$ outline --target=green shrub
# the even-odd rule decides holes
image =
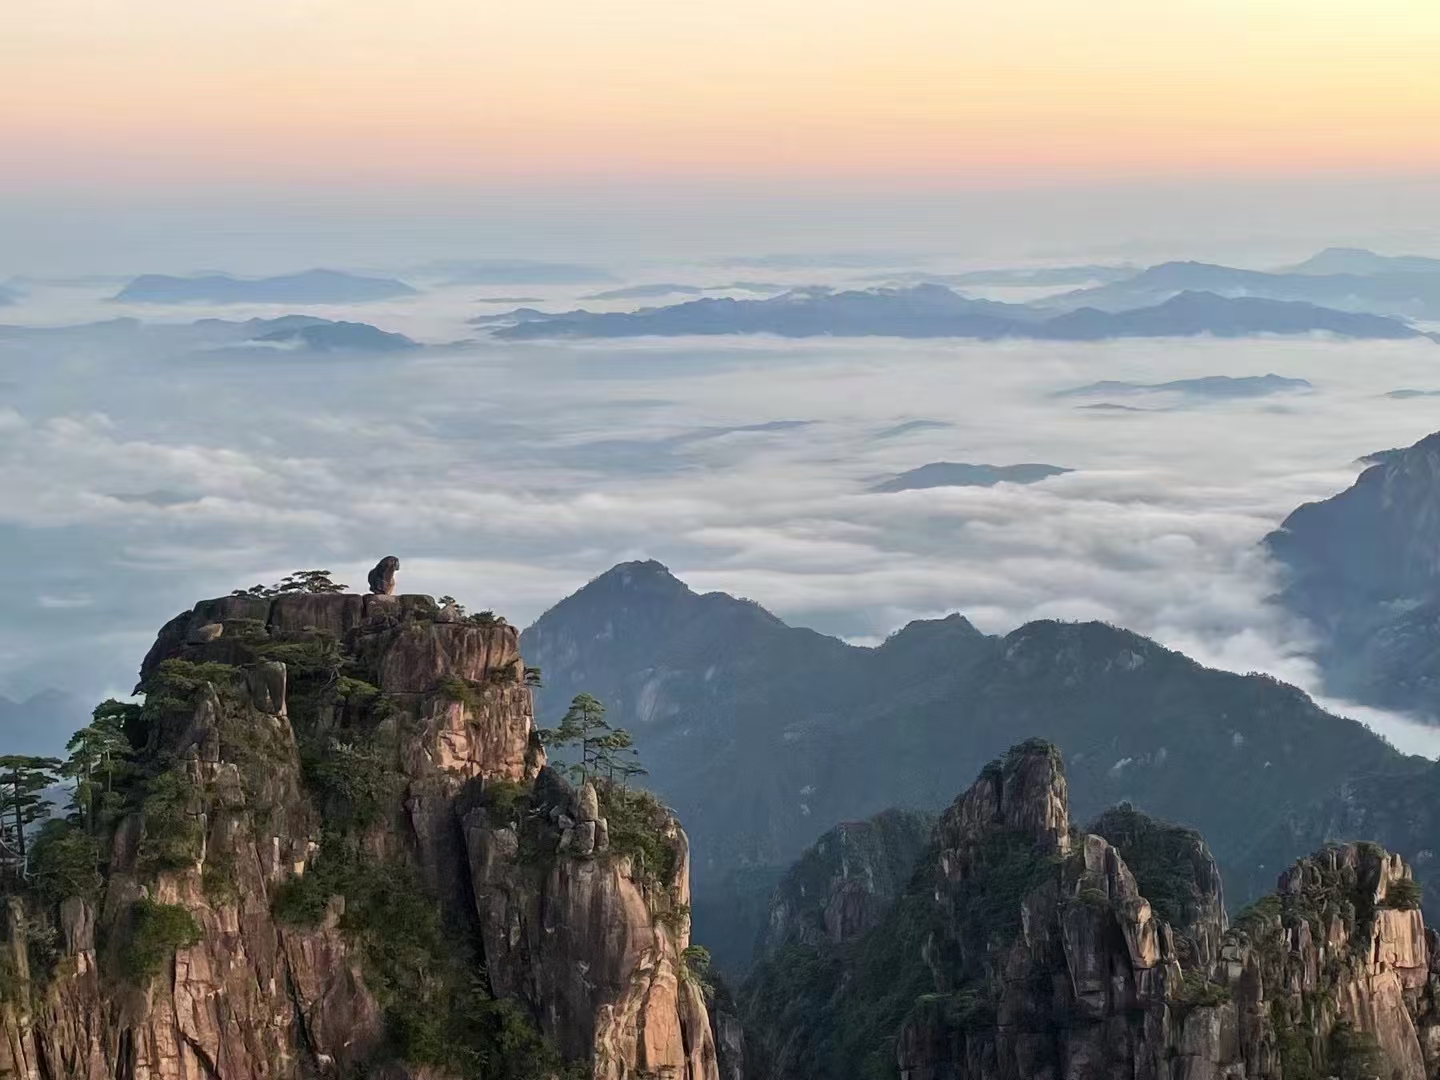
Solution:
[[[144,829],[138,852],[141,865],[151,871],[178,870],[189,868],[198,860],[203,842],[201,819],[190,811],[198,792],[180,765],[162,772],[150,780],[146,787],[142,807]]]
[[[699,945],[689,945],[680,954],[680,976],[700,990],[706,1001],[714,998],[714,988],[709,978],[712,960],[709,950]]]
[[[1420,908],[1422,900],[1422,887],[1411,878],[1401,878],[1391,883],[1387,888],[1381,905],[1387,908],[1402,910],[1416,910]]]
[[[119,951],[121,973],[133,982],[142,983],[157,974],[163,965],[178,949],[192,946],[200,940],[200,931],[189,911],[181,905],[162,904],[150,899],[142,899],[132,904],[129,934]]]
[[[104,883],[99,871],[99,850],[96,838],[69,821],[53,820],[43,825],[30,845],[29,867],[32,888],[40,902],[50,908],[75,895],[94,904]]]
[[[234,851],[228,848],[215,847],[207,851],[205,861],[202,868],[202,888],[207,899],[216,904],[235,903],[240,899],[237,877],[237,869]]]
[[[168,659],[161,662],[142,687],[146,697],[143,711],[148,719],[165,712],[188,710],[194,703],[195,695],[207,684],[214,686],[218,693],[225,694],[234,688],[240,670],[233,665],[216,662],[195,662],[178,659]]]
[[[483,698],[479,689],[467,680],[454,676],[446,676],[440,680],[437,688],[438,692],[443,698],[463,705],[472,711],[476,710],[482,706]]]
[[[1228,987],[1211,981],[1202,973],[1197,970],[1184,973],[1181,985],[1175,995],[1175,1000],[1181,1005],[1195,1007],[1209,1007],[1223,1005],[1231,1000],[1231,992]]]
[[[1334,1028],[1328,1041],[1327,1054],[1330,1070],[1340,1080],[1377,1080],[1390,1077],[1390,1073],[1385,1057],[1374,1035],[1357,1030],[1347,1022],[1341,1020]]]
[[[318,682],[329,687],[339,679],[345,662],[338,640],[328,631],[311,630],[288,635],[284,639],[263,641],[255,650],[257,659],[279,661],[286,665],[288,678],[299,683]]]
[[[679,854],[676,845],[666,834],[671,816],[650,792],[604,782],[598,786],[602,816],[607,819],[610,851],[630,856],[641,881],[651,885],[668,886],[677,871]]]
[[[342,742],[332,738],[323,752],[306,754],[303,764],[304,779],[319,794],[322,811],[332,826],[366,828],[380,821],[389,812],[403,779],[390,753],[373,742]]]
[[[521,782],[505,779],[487,782],[482,793],[482,800],[488,820],[495,826],[515,825],[519,822],[522,809],[530,793],[530,788]]]

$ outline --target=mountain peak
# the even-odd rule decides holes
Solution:
[[[590,581],[575,596],[595,592],[610,593],[614,592],[643,593],[678,596],[695,594],[689,587],[672,573],[667,566],[654,559],[621,562]]]

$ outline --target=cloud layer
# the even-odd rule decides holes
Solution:
[[[382,359],[262,359],[214,354],[192,328],[121,326],[0,336],[8,386],[0,391],[0,546],[11,570],[11,600],[0,614],[0,692],[13,696],[56,684],[92,696],[125,687],[158,624],[195,599],[322,565],[355,587],[381,554],[402,557],[401,588],[451,594],[522,623],[621,558],[658,557],[694,586],[752,597],[794,623],[874,642],[910,619],[958,610],[993,632],[1039,617],[1109,619],[1209,662],[1313,684],[1304,631],[1266,601],[1275,581],[1255,543],[1296,505],[1346,487],[1361,453],[1410,442],[1440,425],[1433,402],[1384,398],[1391,388],[1434,385],[1431,342],[1155,341],[1079,344],[740,339],[557,345],[477,343]],[[1298,398],[1187,403],[1159,412],[1097,414],[1053,394],[1064,388],[1109,379],[1148,382],[1272,373],[1310,380],[1315,391]],[[1033,485],[867,493],[872,480],[934,461],[1047,462],[1077,470]],[[455,293],[448,309],[432,297],[409,308],[351,309],[349,316],[438,340],[462,337],[469,293]],[[1440,749],[1440,738],[1394,727],[1408,748]]]

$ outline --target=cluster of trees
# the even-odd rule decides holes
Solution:
[[[118,783],[129,773],[132,748],[123,728],[140,707],[110,699],[95,708],[90,724],[73,735],[67,744],[68,755],[65,759],[28,755],[0,755],[0,878],[31,879],[32,834],[51,817],[55,807],[49,793],[61,784],[70,784],[67,822],[92,837],[99,832],[102,822],[119,807]]]
[[[286,576],[281,582],[271,585],[256,584],[248,589],[233,590],[232,595],[268,598],[287,593],[341,593],[347,591],[348,585],[333,582],[331,570],[299,570]]]
[[[605,708],[597,699],[587,693],[576,695],[557,728],[539,730],[538,735],[543,745],[550,750],[577,749],[580,759],[569,766],[570,773],[579,783],[602,778],[625,785],[634,777],[648,775],[641,765],[630,733],[623,728],[612,728],[605,718]]]

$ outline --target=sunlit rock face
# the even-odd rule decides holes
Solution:
[[[468,619],[424,596],[297,593],[272,597],[234,596],[205,601],[165,625],[143,663],[140,686],[148,703],[126,723],[140,775],[103,826],[104,884],[79,896],[14,898],[0,916],[0,1077],[28,1080],[159,1080],[370,1075],[417,1079],[463,1075],[458,1061],[487,1059],[489,1073],[576,1064],[607,1080],[646,1076],[716,1080],[716,1059],[702,984],[688,962],[689,844],[672,816],[631,819],[614,847],[602,809],[639,796],[586,789],[567,806],[569,826],[521,849],[515,830],[495,817],[497,799],[522,816],[544,790],[567,792],[535,740],[532,699],[514,628],[489,616]],[[433,1012],[445,1013],[453,993],[472,993],[487,1019],[462,1036],[441,1024],[429,1043],[406,1034],[424,1015],[405,994],[432,994]],[[410,941],[404,917],[429,930],[414,939],[430,950],[411,965],[421,981],[377,943]],[[162,918],[179,927],[140,971],[136,944]],[[665,855],[662,868],[636,865],[640,842]]]

